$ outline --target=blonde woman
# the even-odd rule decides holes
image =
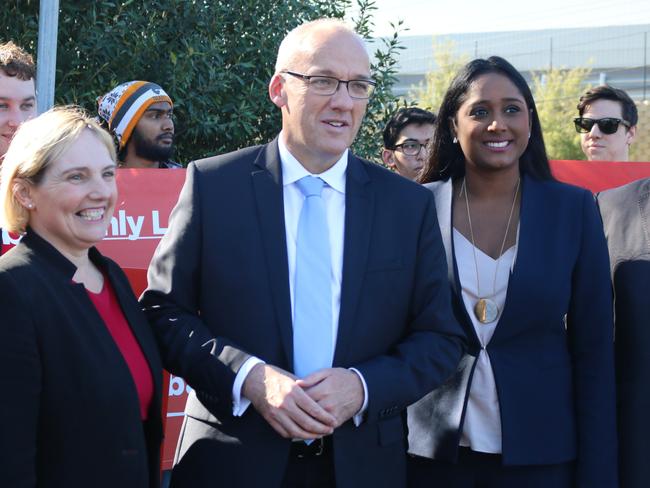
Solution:
[[[5,395],[0,410],[0,470],[3,486],[87,488],[91,487],[152,488],[158,486],[158,456],[162,436],[160,410],[161,367],[154,339],[126,278],[118,266],[98,252],[94,245],[104,237],[117,199],[115,151],[110,136],[79,109],[69,107],[52,110],[20,126],[2,165],[0,192],[2,227],[24,235],[20,244],[0,258],[0,309],[3,315],[0,330],[0,389]]]

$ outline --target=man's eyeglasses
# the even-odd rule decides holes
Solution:
[[[307,83],[309,90],[316,95],[329,96],[335,94],[338,89],[340,84],[345,84],[347,88],[350,97],[357,99],[368,99],[372,94],[376,85],[375,81],[363,79],[355,80],[340,80],[336,78],[327,76],[311,76],[289,71],[283,71],[281,72],[301,79]]]
[[[422,145],[419,141],[409,139],[401,143],[394,146],[394,150],[399,150],[404,154],[410,156],[417,156],[424,147],[425,152],[427,151],[427,147],[428,141]]]
[[[618,118],[609,118],[594,119],[582,117],[579,117],[574,119],[575,128],[578,133],[589,133],[595,124],[597,124],[600,131],[605,134],[612,134],[616,133],[620,123],[629,129],[630,124],[623,120]]]

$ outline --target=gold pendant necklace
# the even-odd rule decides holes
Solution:
[[[475,242],[470,212],[468,193],[466,187],[466,181],[464,177],[461,190],[464,194],[473,252],[477,284],[477,292],[479,298],[474,308],[474,313],[479,322],[483,324],[491,323],[498,319],[500,312],[499,308],[494,300],[496,293],[496,282],[500,260],[502,255],[509,230],[520,186],[520,178],[518,178],[516,189],[510,211],[505,232],[496,264],[495,269],[493,283],[493,288],[491,297],[480,297],[480,284]]]

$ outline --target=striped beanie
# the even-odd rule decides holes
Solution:
[[[98,112],[100,117],[107,122],[109,130],[117,137],[120,151],[126,145],[132,134],[133,130],[148,107],[155,103],[166,102],[173,106],[172,100],[160,86],[154,83],[145,81],[131,81],[119,85],[109,92],[98,99]]]

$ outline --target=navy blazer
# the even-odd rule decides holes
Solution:
[[[83,285],[71,281],[77,267],[43,239],[30,229],[19,245],[0,257],[0,309],[2,313],[0,332],[0,391],[4,392],[0,406],[0,485],[9,487],[124,488],[159,488],[159,454],[162,437],[161,404],[162,368],[155,341],[125,275],[115,263],[104,257],[94,248],[89,250],[91,261],[105,273],[149,365],[154,385],[153,399],[146,423],[141,420],[139,399],[131,373],[108,329],[95,308]]]
[[[539,181],[525,175],[522,179],[522,193],[516,262],[509,280],[506,300],[502,315],[487,349],[495,378],[501,417],[503,462],[507,465],[538,465],[577,461],[577,486],[588,488],[617,486],[612,300],[607,249],[600,219],[591,192],[555,181]],[[469,355],[453,381],[409,409],[410,453],[433,458],[455,460],[462,427],[462,420],[476,357],[481,347],[463,303],[453,252],[451,205],[451,181],[428,185],[435,194],[438,213],[448,254],[449,274],[454,286],[452,298],[460,321],[469,339]]]
[[[251,354],[291,372],[293,363],[292,328],[280,161],[277,141],[190,164],[178,204],[172,213],[167,234],[163,237],[149,269],[149,287],[141,299],[158,338],[165,365],[171,372],[185,378],[197,391],[189,399],[172,482],[173,486],[212,487],[217,479],[224,486],[281,486],[291,442],[279,436],[251,406],[241,418],[232,416],[232,388],[236,372]],[[396,488],[405,485],[405,438],[402,415],[405,407],[450,376],[462,354],[462,333],[451,312],[449,284],[432,195],[422,187],[350,154],[347,167],[344,253],[339,324],[333,366],[358,368],[367,382],[369,397],[365,422],[358,428],[348,421],[333,433],[334,459],[338,487],[381,486]]]
[[[602,216],[609,249],[615,294],[615,339],[619,442],[619,467],[621,488],[646,488],[650,486],[650,464],[648,457],[650,449],[650,361],[648,350],[650,343],[649,291],[650,287],[650,178],[646,178],[598,194],[598,202]]]

